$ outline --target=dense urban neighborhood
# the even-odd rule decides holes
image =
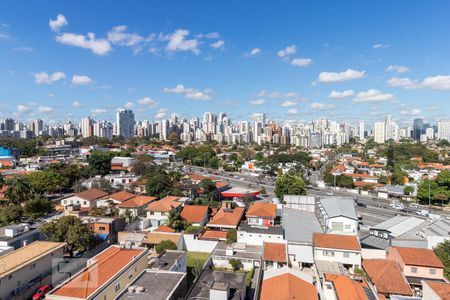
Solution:
[[[0,265],[1,299],[169,299],[262,299],[450,299],[450,170],[449,145],[446,139],[422,141],[406,138],[377,143],[370,134],[352,137],[347,143],[316,147],[303,147],[280,142],[273,138],[264,142],[229,144],[213,140],[186,144],[180,143],[177,130],[171,131],[169,139],[160,131],[158,137],[142,137],[134,134],[140,127],[134,127],[133,138],[124,138],[120,133],[110,139],[96,136],[51,136],[38,130],[32,139],[0,137],[0,187],[1,210]],[[274,123],[262,124],[261,133],[277,127]]]

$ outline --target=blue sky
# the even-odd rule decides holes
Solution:
[[[430,3],[425,1],[153,1],[0,1],[0,116],[26,120],[40,117],[52,122],[62,122],[68,119],[76,120],[86,115],[94,115],[95,119],[113,120],[115,109],[127,106],[135,111],[138,119],[158,120],[175,113],[189,118],[207,111],[228,112],[234,120],[250,118],[252,113],[265,112],[274,120],[309,120],[320,117],[327,117],[339,121],[354,121],[365,118],[369,123],[390,114],[404,125],[419,116],[431,122],[450,117],[450,2],[443,0]]]

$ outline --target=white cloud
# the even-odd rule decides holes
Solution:
[[[211,47],[215,49],[223,49],[224,47],[225,42],[222,40],[220,40],[215,42],[209,45],[211,46]]]
[[[409,68],[405,66],[395,65],[389,65],[386,69],[385,71],[388,72],[402,73],[406,73],[410,71],[410,69]]]
[[[331,109],[333,106],[330,104],[316,102],[312,102],[314,103],[311,103],[309,107],[311,108],[309,109],[316,110],[322,110]]]
[[[261,105],[265,103],[265,100],[263,99],[253,99],[255,100],[251,100],[251,104],[256,106],[257,105]]]
[[[427,77],[422,81],[421,86],[421,87],[426,88],[440,90],[450,90],[450,75],[437,75],[439,76]]]
[[[109,41],[113,44],[116,44],[122,46],[135,46],[138,44],[142,43],[144,41],[144,37],[140,36],[139,34],[133,33],[128,33],[126,32],[127,28],[128,27],[124,25],[120,25],[112,28],[112,30],[108,32],[107,36]]]
[[[126,104],[125,102],[124,108],[130,109],[130,108],[134,107],[134,103],[132,102],[127,102]]]
[[[408,116],[412,116],[419,115],[421,112],[421,110],[416,108],[408,110],[401,110],[400,113],[402,115]]]
[[[301,66],[299,67],[306,66],[307,66],[311,64],[312,63],[312,59],[308,58],[294,58],[293,60],[292,58],[291,64],[295,66]]]
[[[244,56],[247,57],[251,57],[256,56],[261,53],[261,49],[259,48],[254,48],[249,51],[244,53]]]
[[[370,89],[366,92],[359,92],[354,99],[354,103],[363,103],[378,102],[382,102],[391,101],[395,99],[394,95],[389,93],[382,93],[381,91],[374,89]]]
[[[190,51],[196,55],[200,54],[200,50],[198,47],[199,43],[197,39],[187,39],[188,35],[189,35],[189,31],[185,29],[178,29],[173,33],[166,36],[162,39],[169,42],[166,47],[166,51],[171,52],[186,51]]]
[[[96,38],[94,33],[88,33],[86,36],[81,34],[67,33],[63,33],[63,34],[56,36],[56,41],[62,44],[72,46],[78,47],[91,50],[94,54],[101,55],[105,55],[109,53],[112,49],[110,42],[106,39],[102,38]]]
[[[415,89],[422,88],[426,89],[443,90],[450,90],[450,75],[438,75],[436,76],[431,76],[427,77],[421,81],[417,80],[413,80],[406,77],[402,78],[394,77],[388,80],[387,83],[389,86],[396,87],[401,87],[407,89]]]
[[[45,106],[41,106],[37,108],[39,109],[38,110],[39,112],[48,114],[53,112],[55,110],[51,107]]]
[[[106,109],[100,108],[96,108],[98,109],[91,109],[90,111],[93,116],[96,116],[97,115],[106,113]]]
[[[73,100],[72,106],[76,108],[78,108],[82,107],[82,105],[79,101],[75,100],[74,102]]]
[[[199,33],[201,34],[196,34],[195,37],[199,39],[205,38],[212,39],[217,39],[221,37],[219,33],[217,32],[212,32],[210,33],[205,34]]]
[[[258,94],[258,96],[263,97],[267,97],[273,99],[284,99],[295,98],[299,97],[298,93],[294,92],[288,92],[284,93],[276,91],[261,90]]]
[[[340,72],[321,72],[319,75],[318,80],[319,82],[330,83],[347,81],[351,80],[364,78],[366,76],[365,71],[358,71],[351,69],[347,69],[346,71]]]
[[[20,113],[26,113],[30,112],[31,108],[29,105],[28,105],[21,104],[17,105],[17,111]]]
[[[355,94],[353,90],[345,90],[341,92],[333,90],[334,91],[330,92],[329,96],[328,96],[329,98],[338,99],[354,96],[354,94]]]
[[[144,98],[137,100],[138,104],[145,106],[152,107],[156,106],[158,103],[157,101],[149,97],[144,97]]]
[[[192,88],[188,88],[181,84],[178,84],[178,85],[172,88],[164,88],[163,91],[165,93],[171,93],[184,94],[186,98],[194,100],[201,100],[205,101],[213,99],[212,98],[212,91],[209,89],[200,90]]]
[[[51,30],[56,32],[60,30],[59,29],[68,25],[68,21],[66,19],[64,15],[60,14],[59,13],[55,20],[50,19],[49,21],[49,25],[51,29]]]
[[[154,116],[155,119],[162,119],[167,117],[168,110],[164,108],[162,108],[158,110]]]
[[[58,71],[51,74],[49,74],[45,72],[34,73],[34,78],[36,83],[39,84],[45,84],[50,85],[59,80],[66,78],[65,74],[62,72],[61,72]]]
[[[72,78],[72,84],[77,85],[87,85],[92,83],[93,82],[91,78],[85,75],[74,75]]]
[[[288,46],[284,49],[278,51],[277,53],[278,57],[283,58],[288,56],[292,54],[295,54],[297,50],[297,47],[295,45],[291,45],[289,46]]]
[[[374,44],[373,47],[373,48],[378,49],[383,49],[388,48],[391,46],[388,44],[376,43],[378,44]]]
[[[293,108],[291,109],[289,109],[288,112],[289,115],[298,115],[299,113],[297,109]]]
[[[21,46],[23,47],[14,47],[13,49],[14,51],[27,52],[32,52],[34,49],[31,47]]]
[[[280,105],[283,107],[291,107],[296,105],[297,103],[293,101],[288,100],[284,102]]]

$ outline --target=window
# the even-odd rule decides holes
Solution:
[[[11,280],[13,276],[12,275],[11,273],[8,277],[9,280]]]
[[[99,229],[101,231],[105,231],[106,229],[106,227],[102,226],[100,226]]]
[[[344,258],[348,258],[351,256],[349,254],[351,253],[347,252],[343,252],[343,256]]]
[[[411,272],[413,273],[417,273],[417,268],[415,267],[411,267]]]
[[[36,268],[36,264],[34,263],[30,265],[30,270],[32,270]]]
[[[151,210],[150,215],[152,215],[153,217],[154,213],[153,210],[152,212]]]
[[[323,256],[327,256],[334,257],[334,251],[328,251],[324,250],[323,252]]]
[[[117,283],[115,286],[115,290],[117,293],[120,289],[120,283]]]
[[[87,205],[87,201],[84,201],[83,204],[86,205]]]
[[[436,275],[436,269],[429,269],[429,274],[432,275]]]
[[[348,230],[352,229],[351,228],[351,225],[345,225],[345,229]]]
[[[165,216],[167,214],[165,212],[161,212],[161,216]]]

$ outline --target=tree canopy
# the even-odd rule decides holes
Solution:
[[[109,173],[111,169],[111,160],[113,156],[110,152],[99,151],[97,150],[91,152],[88,158],[89,167],[91,168],[92,174],[93,175],[105,175]]]
[[[53,171],[41,171],[39,172],[33,172],[27,176],[30,183],[32,187],[36,193],[43,194],[45,193],[52,194],[61,190],[68,185],[68,179],[61,174],[57,172]]]
[[[289,175],[282,175],[277,177],[275,184],[275,193],[278,198],[282,200],[284,195],[305,195],[306,193],[305,183],[304,181],[301,177]]]
[[[450,280],[450,240],[447,240],[443,242],[437,245],[437,246],[434,250],[436,256],[440,259],[444,266],[444,276],[448,279]]]
[[[155,248],[157,254],[160,254],[167,250],[177,250],[177,245],[173,242],[170,240],[164,240],[157,244]]]
[[[51,203],[48,199],[40,197],[37,197],[33,199],[26,202],[25,203],[23,207],[24,215],[25,216],[33,219],[37,219],[44,216],[48,214],[52,211],[52,207]]]
[[[432,180],[427,179],[423,180],[419,187],[418,191],[417,196],[420,202],[428,204],[429,193],[432,203],[437,204],[448,204],[450,196],[450,170],[444,170],[439,173],[436,179]]]

